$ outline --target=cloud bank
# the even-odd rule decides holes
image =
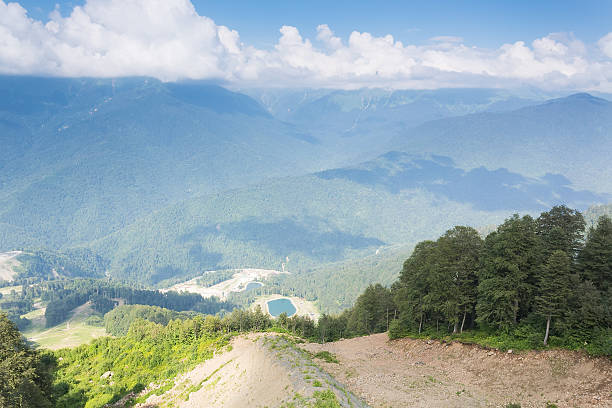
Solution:
[[[76,6],[66,18],[54,11],[46,23],[29,18],[26,10],[17,3],[6,3],[0,0],[0,73],[63,76],[117,77],[122,76],[151,76],[166,81],[185,79],[210,79],[240,86],[303,86],[345,88],[374,87],[402,88],[477,87],[509,87],[521,85],[531,85],[547,89],[575,89],[612,91],[612,31],[594,44],[587,45],[569,34],[552,34],[529,42],[517,41],[492,50],[466,45],[461,37],[440,36],[433,38],[426,44],[404,44],[391,36],[377,37],[365,32],[353,31],[347,39],[338,38],[328,25],[319,25],[315,39],[303,38],[296,27],[281,26],[279,40],[272,49],[258,49],[242,43],[237,31],[215,23],[212,19],[198,14],[189,0],[88,0],[83,7]]]

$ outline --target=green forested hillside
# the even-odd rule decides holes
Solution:
[[[373,255],[380,248],[395,245],[409,245],[442,232],[458,220],[465,224],[476,226],[498,223],[518,209],[536,213],[544,208],[544,204],[567,202],[580,206],[607,197],[586,191],[576,191],[554,179],[528,179],[518,174],[500,170],[492,171],[482,168],[467,172],[455,167],[448,158],[389,153],[363,165],[317,173],[313,175],[275,180],[258,186],[195,198],[154,213],[120,231],[94,243],[91,247],[111,261],[111,276],[156,284],[170,278],[195,274],[204,270],[244,267],[259,267],[279,269],[284,262],[289,271],[298,273],[324,264]]]
[[[321,168],[324,156],[316,141],[290,125],[275,120],[251,98],[215,86],[196,83],[164,83],[148,78],[116,79],[66,79],[15,77],[0,77],[0,125],[8,131],[2,134],[2,153],[0,157],[0,250],[27,247],[63,248],[102,237],[132,222],[140,216],[185,198],[250,184],[274,176],[300,174]]]
[[[93,248],[111,261],[111,274],[116,277],[155,283],[174,276],[206,270],[240,267],[259,267],[277,269],[289,258],[287,269],[295,272],[324,263],[359,257],[374,253],[378,247],[399,242],[410,242],[428,237],[434,231],[443,231],[453,217],[470,224],[499,221],[505,216],[504,212],[486,213],[472,209],[469,205],[456,203],[419,190],[408,190],[395,194],[379,188],[368,188],[345,180],[324,180],[312,175],[298,179],[288,179],[249,189],[237,190],[187,201],[151,215],[123,230],[93,244]]]
[[[400,245],[379,248],[375,253],[360,259],[352,259],[323,265],[307,269],[298,273],[276,277],[269,279],[264,287],[254,289],[248,292],[233,294],[230,299],[237,304],[248,305],[263,293],[279,293],[286,296],[297,296],[315,302],[319,310],[324,313],[339,313],[352,307],[355,301],[365,288],[372,284],[379,283],[387,286],[397,279],[403,263],[412,251],[414,245]]]

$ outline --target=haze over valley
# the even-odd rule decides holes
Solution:
[[[0,337],[0,407],[241,406],[325,407],[366,406],[495,406],[508,407],[605,406],[612,403],[612,272],[612,40],[610,7],[589,1],[590,29],[561,12],[548,17],[525,4],[465,5],[479,13],[468,16],[452,2],[441,1],[439,20],[434,5],[389,5],[389,11],[359,1],[350,7],[314,2],[312,10],[327,10],[338,28],[323,21],[306,28],[312,16],[300,3],[281,8],[237,2],[231,14],[226,6],[193,0],[87,0],[76,2],[0,2]],[[505,21],[512,10],[542,28],[538,34],[522,23],[520,37]],[[260,30],[286,17],[275,39]],[[466,38],[439,32],[439,21]],[[18,370],[17,353],[31,371]],[[508,372],[493,373],[501,363]]]

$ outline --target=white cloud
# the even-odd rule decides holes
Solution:
[[[612,31],[605,36],[601,38],[598,42],[598,44],[602,52],[608,57],[612,58]]]
[[[243,44],[237,31],[218,25],[208,17],[198,15],[190,0],[87,0],[84,6],[75,8],[65,18],[55,11],[47,24],[29,18],[25,9],[16,3],[6,3],[0,0],[0,73],[69,76],[98,76],[105,77],[143,75],[169,80],[185,78],[222,80],[241,86],[303,86],[353,88],[359,87],[426,88],[457,86],[507,86],[527,84],[548,88],[563,88],[612,90],[612,32],[600,39],[597,48],[589,48],[570,34],[554,33],[530,42],[520,41],[502,45],[496,49],[487,49],[466,45],[462,37],[436,36],[424,45],[404,44],[390,35],[377,37],[365,32],[352,32],[346,40],[336,36],[328,25],[318,25],[316,39],[303,38],[297,28],[289,26],[280,27],[280,37],[274,48],[265,50]]]

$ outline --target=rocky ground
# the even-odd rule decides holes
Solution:
[[[458,343],[446,344],[435,341],[407,339],[389,341],[386,333],[374,335],[324,344],[307,344],[302,346],[310,352],[328,351],[336,356],[340,363],[321,363],[322,368],[373,407],[504,407],[510,403],[520,403],[522,408],[535,407],[546,407],[549,402],[561,407],[612,407],[612,361],[606,358],[591,358],[581,353],[559,350],[506,353]]]

